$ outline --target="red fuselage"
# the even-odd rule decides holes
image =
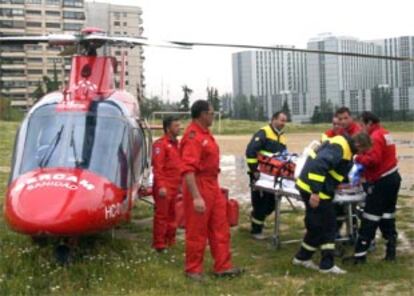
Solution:
[[[28,235],[75,236],[90,234],[111,228],[124,220],[129,220],[133,201],[138,191],[144,168],[145,140],[144,132],[136,120],[139,116],[139,107],[135,98],[124,90],[115,90],[113,75],[114,71],[114,59],[110,57],[82,56],[74,56],[69,86],[65,90],[47,95],[31,109],[21,125],[16,139],[11,176],[6,196],[4,208],[5,217],[12,229]]]

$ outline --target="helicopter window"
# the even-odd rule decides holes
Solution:
[[[105,177],[121,188],[127,188],[130,181],[130,152],[128,148],[129,134],[129,128],[119,108],[113,102],[95,102],[92,106],[89,113],[69,113],[56,111],[56,104],[46,105],[34,111],[29,120],[24,143],[18,144],[23,146],[22,159],[19,170],[20,174],[39,168],[48,167],[83,168]]]

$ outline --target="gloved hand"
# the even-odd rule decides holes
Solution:
[[[251,185],[254,185],[256,182],[260,177],[260,173],[259,171],[255,171],[253,172],[249,172],[250,181]]]
[[[356,162],[355,161],[354,165],[348,175],[349,180],[352,186],[356,186],[360,184],[361,183],[362,173],[364,169],[364,167],[363,165]]]

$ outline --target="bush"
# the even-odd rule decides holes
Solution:
[[[23,110],[16,108],[11,107],[11,100],[9,99],[4,98],[0,98],[0,120],[11,121],[21,121],[23,118],[25,113]]]

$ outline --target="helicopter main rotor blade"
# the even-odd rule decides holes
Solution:
[[[150,40],[144,37],[122,37],[114,36],[98,35],[92,34],[84,37],[82,40],[85,41],[91,41],[102,42],[114,45],[125,46],[147,46],[164,47],[168,48],[187,49],[191,49],[191,46],[181,45],[166,41],[156,41]]]
[[[71,45],[79,42],[80,38],[74,35],[66,34],[50,34],[52,35],[40,36],[10,36],[0,37],[0,45],[15,44],[29,44],[48,43],[52,45]]]
[[[389,56],[370,54],[357,53],[351,52],[342,52],[330,51],[307,49],[293,48],[287,47],[275,46],[257,45],[235,44],[209,43],[197,42],[169,41],[172,43],[179,45],[190,47],[198,46],[211,47],[220,47],[237,48],[270,50],[279,51],[294,52],[309,53],[330,55],[345,56],[366,58],[370,58],[390,60],[399,61],[405,61],[414,62],[414,58],[406,57],[399,57]]]

